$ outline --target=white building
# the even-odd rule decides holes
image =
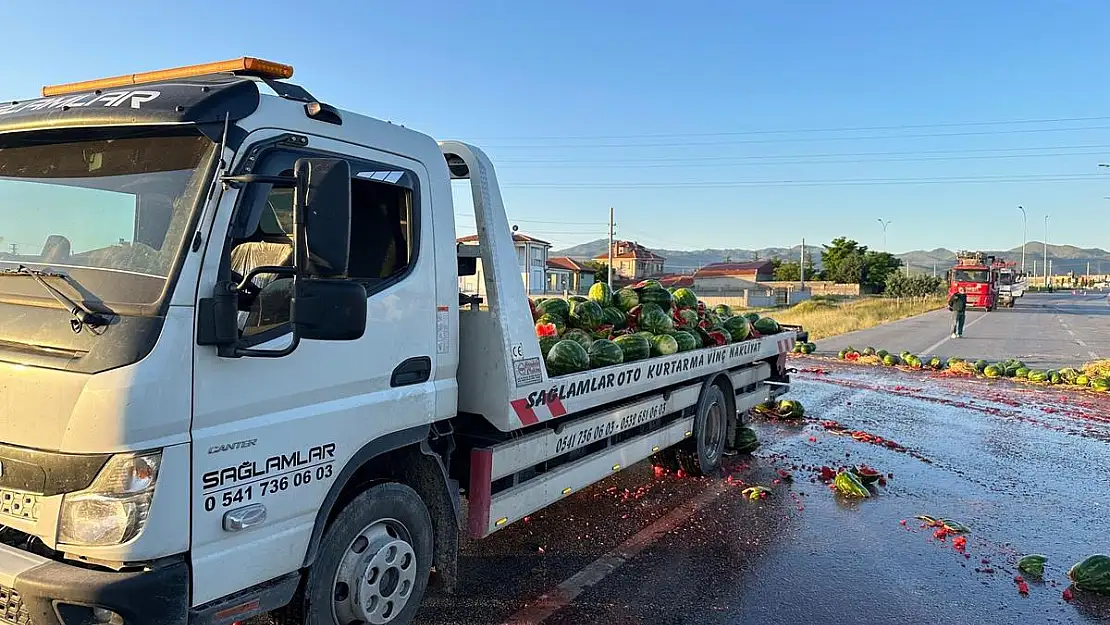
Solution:
[[[544,294],[546,288],[548,251],[551,247],[551,243],[514,231],[513,238],[522,279],[527,294],[534,295]],[[473,276],[459,276],[459,291],[468,294],[476,294],[481,296],[485,295],[484,276],[480,259],[477,261],[477,273]],[[472,235],[456,239],[458,244],[473,245],[478,243],[478,235]]]

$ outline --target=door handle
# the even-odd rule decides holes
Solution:
[[[391,377],[391,387],[396,387],[423,383],[429,380],[431,372],[431,359],[426,356],[421,356],[407,359],[395,368]]]

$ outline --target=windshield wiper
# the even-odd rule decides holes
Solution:
[[[109,324],[108,319],[99,313],[89,310],[77,303],[61,292],[48,284],[44,277],[53,277],[68,280],[68,276],[64,273],[32,269],[20,264],[17,269],[11,269],[0,271],[0,275],[28,275],[34,278],[55,300],[69,311],[73,317],[71,321],[71,327],[75,333],[80,332],[83,327],[98,328]]]

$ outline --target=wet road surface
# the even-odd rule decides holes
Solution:
[[[722,475],[698,479],[670,474],[658,476],[643,462],[485,540],[465,543],[460,564],[461,587],[455,596],[429,595],[418,619],[422,625],[519,623],[582,624],[726,623],[730,624],[1045,623],[1110,622],[1110,600],[1078,592],[1070,603],[1063,601],[1067,568],[1089,554],[1110,552],[1110,398],[1011,385],[1007,382],[935,378],[919,373],[842,366],[802,358],[791,394],[805,403],[808,419],[800,424],[753,422],[763,444],[753,456],[731,457]],[[870,500],[848,500],[834,494],[819,478],[819,468],[867,464],[892,475]],[[964,551],[954,547],[952,536],[940,541],[914,517],[922,514],[958,520],[971,528]],[[1030,594],[1019,595],[1013,564],[1025,552],[1049,556],[1044,581],[1029,579]],[[821,424],[828,420],[901,444],[901,449],[855,440]],[[754,503],[740,493],[755,483],[771,488],[770,497]]]
[[[1076,294],[1065,292],[1049,294],[1030,293],[1018,299],[1013,309],[998,309],[989,313],[972,309],[967,313],[964,339],[951,340],[952,313],[942,310],[856,332],[818,341],[818,354],[833,355],[849,345],[859,349],[869,346],[897,353],[907,350],[922,356],[956,356],[993,361],[1018,358],[1035,368],[1056,368],[1079,365],[1093,359],[1110,357],[1110,308],[1104,294]]]

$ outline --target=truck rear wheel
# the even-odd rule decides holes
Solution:
[[[430,514],[418,494],[408,486],[393,483],[375,485],[357,496],[345,506],[323,535],[316,561],[309,570],[302,593],[282,622],[312,625],[403,625],[410,623],[418,609],[429,579],[433,553],[433,532]]]
[[[698,404],[693,427],[693,440],[686,441],[675,448],[675,457],[681,469],[690,475],[699,476],[707,475],[719,467],[724,453],[727,436],[729,403],[721,387],[717,385],[707,387]]]

